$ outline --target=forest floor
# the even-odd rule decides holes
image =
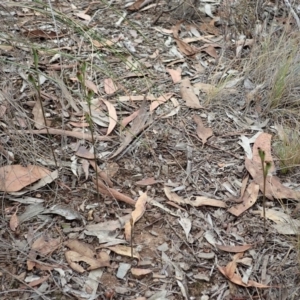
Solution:
[[[190,0],[176,8],[176,1],[148,1],[144,7],[141,0],[125,7],[124,1],[21,1],[2,1],[0,8],[3,29],[0,35],[0,195],[2,200],[0,226],[0,299],[122,299],[143,300],[174,299],[223,300],[270,299],[300,299],[300,242],[299,231],[300,169],[299,106],[300,92],[299,7],[287,1],[261,3],[257,1],[209,1],[196,9]]]

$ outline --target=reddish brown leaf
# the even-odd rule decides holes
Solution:
[[[123,119],[121,123],[122,127],[126,127],[127,125],[128,124],[136,118],[139,114],[139,111],[141,110],[137,110],[127,117]]]
[[[106,93],[107,94],[109,95],[115,93],[117,89],[117,87],[112,79],[113,78],[107,78],[105,79],[104,80],[104,89]]]
[[[270,162],[271,162],[271,167],[269,171],[269,173],[271,173],[275,171],[275,167],[272,156],[271,151],[271,144],[272,134],[262,133],[256,138],[254,145],[253,146],[253,156],[252,161],[256,163],[257,164],[261,164],[261,160],[258,151],[259,148],[265,152],[265,161]]]
[[[188,56],[192,56],[196,54],[199,50],[192,46],[175,37],[176,38],[174,38],[179,49],[182,53]]]
[[[296,200],[300,200],[300,193],[299,191],[295,191],[285,186],[281,183],[279,178],[277,176],[273,176],[269,175],[271,176],[267,176],[266,183],[266,197],[271,200],[276,199],[284,199],[288,198]],[[252,161],[254,160],[249,160],[247,157],[245,160],[245,164],[246,168],[254,180],[257,185],[258,183],[260,191],[263,191],[263,176],[262,172],[261,163],[256,163]]]
[[[176,193],[173,192],[172,193],[170,188],[166,186],[164,186],[164,190],[166,197],[170,200],[175,202],[179,204],[186,204],[185,200],[181,197],[176,194]]]
[[[109,127],[108,127],[106,135],[109,135],[115,127],[118,121],[118,119],[117,115],[116,110],[113,104],[106,100],[102,100],[105,104],[107,106],[109,119]]]
[[[177,193],[171,192],[171,191],[169,187],[165,186],[164,189],[164,191],[168,199],[175,202],[179,204],[188,205],[186,204],[196,207],[198,207],[206,205],[209,206],[220,207],[225,208],[226,206],[225,202],[218,200],[209,198],[202,196],[197,196],[195,200],[184,199],[176,194]]]
[[[241,203],[230,208],[228,211],[229,212],[234,215],[237,216],[241,215],[242,213],[251,207],[256,203],[258,195],[259,190],[259,186],[254,182],[251,182],[245,192],[242,198],[242,202]]]
[[[149,177],[151,178],[148,178],[135,182],[136,185],[142,186],[146,186],[155,184],[159,181],[155,180],[155,178],[153,177]]]
[[[117,246],[107,247],[107,248],[120,255],[131,257],[131,252],[132,248],[127,246],[121,245],[115,245]],[[140,260],[140,256],[138,252],[134,249],[133,250],[133,257],[138,259],[139,260]]]
[[[70,239],[64,243],[70,250],[74,251],[82,255],[84,255],[91,258],[94,258],[96,253],[95,252],[92,248],[92,245],[90,245],[80,241],[72,239]]]
[[[89,80],[85,80],[85,84],[86,88],[87,88],[92,91],[96,94],[98,93],[98,89],[96,85],[91,81]]]
[[[53,239],[53,238],[46,237],[45,235],[41,235],[32,245],[32,247],[31,249],[35,251],[44,256],[45,256],[53,252],[60,246],[61,240],[60,238]]]
[[[127,9],[131,11],[135,11],[139,10],[142,6],[142,4],[146,1],[144,0],[136,0],[132,5],[127,8]]]
[[[45,124],[43,112],[40,101],[36,101],[34,106],[32,110],[32,113],[34,117],[35,126],[37,129],[41,129],[45,127]]]
[[[200,117],[196,115],[194,115],[194,121],[197,125],[197,127],[196,129],[198,137],[202,140],[203,146],[207,141],[207,139],[213,135],[213,132],[211,128],[208,128],[204,127],[203,123]]]
[[[208,54],[212,57],[217,59],[218,57],[218,55],[216,49],[212,46],[210,45],[202,49],[202,51],[207,53]]]
[[[245,252],[247,250],[252,248],[254,246],[250,244],[246,244],[241,246],[237,246],[221,245],[215,244],[215,246],[219,249],[223,251],[237,253],[241,252]]]
[[[225,202],[220,200],[213,199],[203,196],[197,196],[195,200],[193,201],[191,200],[187,203],[189,204],[196,207],[205,206],[203,205],[209,206],[225,208],[226,206]]]
[[[237,260],[243,257],[243,253],[238,253],[234,255],[233,260],[226,265],[225,270],[226,277],[230,279],[233,277],[236,270],[237,264]]]
[[[114,40],[105,40],[102,42],[100,42],[96,40],[92,40],[93,45],[98,48],[110,47],[117,42],[118,42],[119,38],[118,38]]]
[[[30,38],[37,38],[52,39],[56,39],[57,37],[61,37],[65,34],[58,34],[54,31],[45,31],[40,29],[36,29],[34,30],[26,30],[24,33],[24,35]]]
[[[65,256],[68,263],[71,268],[76,271],[80,273],[86,272],[85,271],[85,270],[82,266],[77,263],[80,262],[84,262],[90,266],[86,269],[88,270],[92,270],[97,269],[103,267],[108,267],[110,266],[109,262],[96,259],[97,258],[91,258],[89,257],[70,250],[65,252]]]
[[[166,70],[171,76],[173,83],[177,83],[181,81],[181,74],[182,70],[180,68],[176,70],[172,69],[168,69],[168,67]]]
[[[202,32],[206,32],[214,35],[218,35],[219,33],[218,28],[217,28],[212,24],[208,23],[204,23],[203,21],[199,27]]]
[[[183,79],[180,85],[180,91],[182,98],[186,103],[186,106],[197,109],[203,108],[200,104],[198,97],[195,94],[192,87],[189,79],[187,78],[185,79]]]
[[[10,227],[12,231],[15,231],[19,224],[19,220],[17,216],[18,207],[15,212],[12,216],[10,220]]]
[[[5,166],[0,168],[0,191],[11,192],[16,192],[42,178],[50,174],[52,172],[44,168],[39,166],[29,165],[25,167],[21,165],[11,165]]]
[[[30,285],[28,286],[34,287],[46,281],[47,281],[50,276],[49,274],[48,276],[44,276],[36,280],[34,280],[27,284]]]
[[[83,158],[89,159],[93,159],[95,158],[94,154],[89,151],[86,147],[82,146],[80,146],[76,152],[75,155],[76,155]]]
[[[135,209],[131,214],[131,220],[126,223],[125,226],[125,232],[126,240],[129,241],[131,240],[131,233],[132,227],[143,215],[146,209],[146,204],[148,199],[147,194],[148,193],[143,193],[136,202],[135,205]]]
[[[80,12],[75,15],[81,19],[88,21],[92,20],[91,19],[91,16],[84,13],[84,12]]]
[[[230,279],[226,274],[226,269],[227,268],[218,266],[219,271],[227,278],[231,281],[231,282],[244,287],[249,287],[264,288],[268,288],[271,287],[251,280],[248,281],[248,284],[243,283],[241,276],[237,274],[233,274]]]
[[[169,93],[165,94],[161,96],[151,103],[150,107],[150,111],[152,111],[157,108],[157,107],[170,99],[173,95],[173,93]]]
[[[152,273],[152,270],[148,269],[132,268],[131,267],[131,272],[133,276],[134,277],[139,279],[144,277],[144,276],[149,274]]]

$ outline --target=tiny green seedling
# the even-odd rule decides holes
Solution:
[[[266,179],[268,175],[268,173],[271,167],[271,162],[266,162],[265,159],[265,151],[264,151],[260,148],[258,148],[258,152],[261,160],[263,176],[263,209],[264,227],[264,243],[266,243]]]

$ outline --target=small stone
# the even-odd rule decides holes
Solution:
[[[163,243],[163,244],[157,247],[157,250],[161,251],[165,251],[164,252],[168,250],[169,248],[167,243]]]
[[[207,259],[213,259],[215,255],[213,252],[206,253],[202,252],[201,252],[196,255],[200,258]]]
[[[126,275],[128,271],[131,267],[131,264],[124,263],[120,263],[116,276],[116,277],[120,279],[124,279],[124,278]]]

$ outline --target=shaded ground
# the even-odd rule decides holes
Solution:
[[[5,34],[12,37],[2,36],[1,58],[2,72],[0,105],[5,106],[5,113],[0,114],[1,146],[15,156],[11,162],[7,153],[1,152],[1,167],[9,164],[36,165],[59,170],[58,178],[47,185],[26,193],[26,197],[44,200],[42,204],[16,204],[17,194],[2,193],[1,242],[1,300],[16,297],[20,299],[217,299],[299,299],[299,276],[298,255],[294,237],[279,234],[272,226],[273,222],[267,219],[267,241],[264,245],[264,221],[257,213],[261,207],[261,196],[254,206],[237,217],[226,211],[238,201],[243,180],[248,173],[245,167],[245,151],[238,143],[242,135],[250,138],[258,132],[249,127],[257,125],[259,130],[271,133],[272,119],[264,125],[260,126],[269,116],[247,105],[242,84],[222,93],[211,100],[202,92],[199,97],[203,109],[192,109],[183,102],[179,84],[174,84],[166,68],[181,68],[183,76],[194,82],[214,83],[214,75],[233,69],[241,72],[244,61],[235,58],[234,49],[227,48],[223,37],[224,27],[214,27],[215,32],[196,27],[207,38],[211,35],[211,43],[218,43],[217,52],[224,60],[207,55],[208,50],[189,57],[180,54],[169,30],[178,22],[178,14],[165,13],[152,25],[159,13],[155,5],[146,10],[129,14],[119,27],[115,25],[124,10],[121,4],[115,3],[109,8],[101,2],[71,3],[59,1],[52,6],[75,22],[68,25],[57,16],[56,30],[61,36],[59,45],[39,30],[53,30],[51,16],[46,17],[41,6],[40,13],[8,2],[3,5],[5,16]],[[136,200],[143,192],[163,206],[149,202],[143,215],[134,226],[132,247],[139,253],[140,260],[116,252],[95,235],[87,234],[87,225],[102,224],[114,238],[124,240],[124,218],[134,210],[131,206],[103,194],[97,197],[97,189],[92,180],[95,176],[94,170],[89,167],[89,173],[85,173],[83,160],[75,154],[79,146],[92,147],[91,142],[64,135],[31,134],[37,120],[32,111],[37,102],[35,89],[29,86],[28,72],[35,74],[34,59],[28,41],[38,49],[39,59],[38,70],[50,78],[41,87],[43,104],[51,127],[71,131],[77,129],[70,122],[85,122],[88,118],[79,103],[85,101],[76,75],[83,61],[88,62],[86,77],[97,86],[98,96],[113,103],[120,121],[142,107],[144,95],[150,93],[156,97],[171,92],[181,107],[174,116],[164,117],[174,109],[174,102],[168,101],[150,113],[148,100],[144,117],[154,122],[144,128],[116,158],[108,159],[122,144],[126,134],[119,123],[110,135],[111,140],[96,142],[97,164],[106,172],[117,167],[117,172],[111,176],[114,188]],[[65,243],[72,239],[90,244],[94,256],[101,260],[101,253],[109,256],[109,266],[104,267],[95,275],[89,270],[86,261],[79,263],[86,271],[81,274],[70,267],[65,254],[71,247]],[[218,267],[224,267],[234,259],[235,251],[222,251],[215,245],[252,245],[240,255],[237,269],[232,270],[248,283],[248,278],[267,287],[241,287],[222,275]],[[195,200],[196,195],[223,201],[227,208],[206,206],[196,207],[170,202],[164,191],[165,185],[182,198]],[[197,135],[194,115],[200,116],[205,126],[213,129],[213,134],[205,145]],[[104,41],[114,39],[119,42],[112,47],[93,47],[88,38],[96,40],[93,29],[101,36]],[[104,78],[112,77],[120,88],[111,95],[105,92]],[[128,263],[128,270],[134,268],[151,270],[149,275],[137,275],[129,271],[123,277],[118,271]],[[64,211],[75,216],[68,219],[64,213],[55,214],[44,210],[60,204]],[[190,37],[189,20],[185,20],[180,38]],[[290,178],[286,176],[281,178],[284,182],[291,181],[297,189],[297,169]],[[208,23],[210,19],[201,15],[193,21],[195,26]],[[140,101],[119,101],[121,96],[142,96]],[[94,129],[96,134],[105,135],[107,127],[97,124]],[[75,15],[85,10],[85,14],[92,17],[87,28],[82,16]],[[267,200],[267,207],[281,209],[280,202]],[[138,181],[153,177],[157,182],[148,186]],[[293,211],[296,206],[293,201],[284,202],[288,211]],[[186,234],[181,223],[191,221],[191,230]],[[52,60],[58,47],[65,55]],[[97,284],[95,289],[87,280],[92,275]],[[15,229],[12,223],[14,214],[20,219]],[[121,222],[111,230],[109,221]],[[60,63],[65,66],[61,70],[53,71]],[[50,149],[54,148],[57,168]],[[44,238],[35,249],[34,241]],[[205,42],[198,41],[194,46],[201,47]],[[102,103],[101,108],[107,113],[107,107]],[[84,36],[82,29],[89,32],[89,36]],[[24,215],[30,206],[31,215]],[[73,108],[71,98],[79,110]]]

